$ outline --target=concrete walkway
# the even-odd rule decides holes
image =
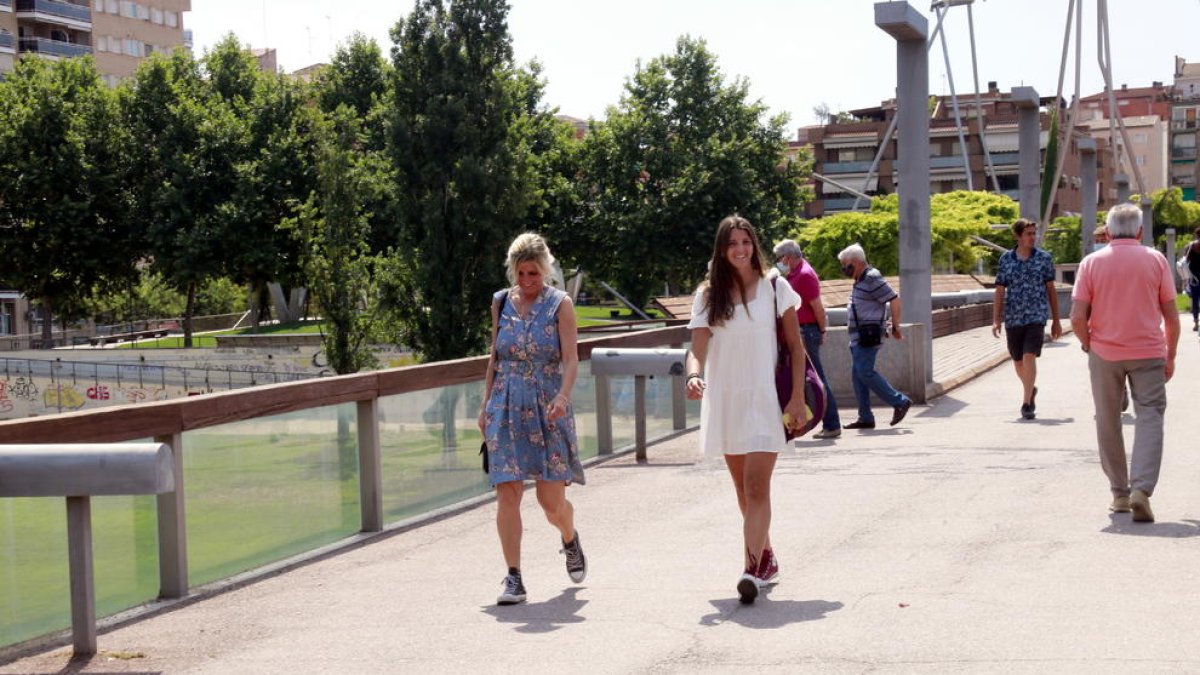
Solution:
[[[629,455],[589,468],[589,485],[570,490],[591,570],[585,583],[574,587],[567,578],[555,535],[528,495],[523,567],[530,597],[526,606],[494,607],[504,573],[490,504],[101,635],[99,657],[70,665],[64,648],[0,666],[0,673],[432,673],[861,673],[924,672],[1083,673],[1200,672],[1198,560],[1200,556],[1200,464],[1193,419],[1200,399],[1200,342],[1186,331],[1169,397],[1164,467],[1153,505],[1159,522],[1141,525],[1107,511],[1110,496],[1096,456],[1085,357],[1072,337],[1047,346],[1040,362],[1038,420],[1020,421],[1018,383],[1010,368],[996,368],[913,411],[901,426],[845,435],[834,442],[799,441],[796,453],[781,457],[773,483],[774,517],[772,539],[783,568],[783,582],[752,606],[739,605],[734,588],[741,562],[740,518],[724,468],[694,463],[694,433],[649,448],[649,464],[637,465]]]

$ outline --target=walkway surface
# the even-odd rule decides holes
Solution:
[[[100,635],[101,654],[89,662],[68,664],[69,650],[59,649],[0,666],[0,673],[432,673],[586,673],[1199,672],[1200,470],[1194,420],[1200,395],[1200,342],[1189,331],[1181,342],[1177,376],[1169,385],[1165,462],[1153,506],[1159,522],[1141,525],[1107,511],[1110,496],[1097,459],[1085,357],[1072,337],[1047,346],[1040,362],[1038,420],[1020,420],[1018,382],[1009,367],[996,368],[913,410],[903,424],[823,442],[801,439],[795,453],[781,458],[775,475],[772,538],[782,564],[783,581],[752,606],[739,605],[734,588],[741,561],[740,519],[725,470],[695,462],[693,433],[651,447],[645,466],[627,455],[589,468],[588,485],[570,490],[591,568],[586,582],[575,587],[567,579],[555,534],[544,522],[531,495],[525,501],[524,567],[529,604],[503,608],[493,605],[504,571],[489,504]],[[955,343],[979,351],[993,346],[971,332]],[[939,339],[938,352],[953,353],[952,337]]]

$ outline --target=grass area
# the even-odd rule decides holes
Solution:
[[[203,335],[193,336],[193,347],[200,348],[216,348],[215,335],[237,335],[254,334],[258,335],[279,334],[319,334],[321,329],[321,321],[302,321],[279,324],[274,324],[223,331]],[[137,343],[124,343],[117,345],[117,349],[150,349],[157,348],[162,349],[183,348],[183,337],[169,337],[152,340],[144,340]]]
[[[641,317],[636,315],[627,308],[604,305],[588,305],[584,306],[576,306],[576,311],[579,327],[603,325],[613,322],[641,320]],[[663,318],[662,312],[654,309],[644,309],[645,313],[654,318]],[[617,311],[617,316],[612,316],[612,311]]]

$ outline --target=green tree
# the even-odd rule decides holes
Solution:
[[[121,142],[124,135],[114,95],[100,80],[90,57],[52,62],[39,58],[23,58],[0,84],[0,250],[5,281],[39,302],[43,311],[42,335],[48,348],[52,327],[52,312],[57,304],[74,314],[96,286],[117,286],[136,276],[135,265],[143,246],[130,217]]]
[[[1156,191],[1152,195],[1152,208],[1154,223],[1154,235],[1156,241],[1164,236],[1167,228],[1175,228],[1178,235],[1186,235],[1191,233],[1196,227],[1200,227],[1200,203],[1193,201],[1184,201],[1181,188],[1172,187]]]
[[[179,49],[168,56],[155,55],[143,63],[122,96],[124,123],[130,133],[127,154],[133,165],[130,183],[136,194],[136,219],[145,225],[150,244],[152,267],[171,285],[187,297],[184,319],[184,345],[192,346],[192,318],[195,314],[197,289],[210,279],[224,275],[236,237],[237,208],[233,196],[239,192],[239,163],[244,160],[249,129],[228,102],[246,94],[245,73],[234,66],[216,84],[204,79],[200,64],[187,51]],[[227,58],[229,50],[217,47],[218,58]]]
[[[640,65],[627,83],[619,105],[609,109],[604,123],[594,123],[583,144],[579,185],[582,194],[585,227],[570,222],[551,230],[564,255],[581,263],[588,271],[613,282],[631,301],[642,305],[665,282],[676,288],[690,288],[703,277],[717,223],[734,211],[753,221],[765,243],[782,233],[784,219],[794,215],[802,204],[801,180],[805,168],[785,158],[785,116],[766,119],[767,109],[761,101],[748,102],[748,84],[743,78],[727,84],[705,42],[681,36],[673,53]]]
[[[400,231],[391,261],[389,298],[404,328],[402,338],[428,361],[454,358],[480,351],[486,342],[486,320],[491,292],[503,285],[501,261],[509,241],[526,225],[532,198],[528,139],[522,138],[522,118],[535,112],[521,95],[527,83],[516,75],[507,23],[508,2],[498,0],[419,0],[412,13],[393,28],[393,74],[389,114],[389,149],[394,167]]]
[[[317,142],[317,189],[300,211],[297,222],[305,247],[304,268],[309,286],[320,305],[328,331],[323,330],[323,342],[328,364],[338,374],[354,373],[375,363],[368,348],[374,312],[364,311],[371,289],[371,258],[367,245],[368,223],[362,208],[362,193],[373,172],[369,158],[363,155],[361,127],[349,106],[342,105],[332,113],[329,120],[321,126]]]

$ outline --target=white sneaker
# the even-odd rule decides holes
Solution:
[[[752,604],[759,593],[759,580],[752,574],[747,572],[740,577],[737,586],[740,602],[744,604]]]

